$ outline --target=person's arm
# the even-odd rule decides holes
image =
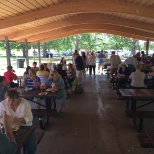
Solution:
[[[10,141],[11,142],[17,143],[16,142],[14,136],[12,132],[11,126],[13,121],[13,118],[10,116],[6,115],[6,112],[4,112],[3,120],[3,124],[5,129],[5,132]]]
[[[11,77],[12,75],[13,80],[17,80],[18,79],[17,75],[12,72]]]

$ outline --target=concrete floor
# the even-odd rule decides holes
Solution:
[[[55,117],[51,118],[48,126],[45,131],[45,135],[38,146],[37,150],[37,154],[154,154],[154,148],[141,148],[137,136],[137,131],[131,119],[127,117],[124,111],[125,109],[125,101],[117,100],[115,93],[112,89],[108,87],[108,80],[106,75],[97,75],[96,78],[87,76],[85,79],[83,84],[85,92],[82,94],[73,94],[68,97],[64,111],[64,117]],[[149,122],[146,122],[144,129],[151,127],[151,123],[149,126]],[[154,122],[151,119],[150,123]],[[154,125],[152,128],[154,129]]]

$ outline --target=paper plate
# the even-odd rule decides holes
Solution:
[[[13,132],[19,130],[20,126],[18,125],[12,125],[11,128],[12,126],[12,130]]]
[[[47,95],[49,93],[45,92],[41,92],[41,93],[38,94],[40,95]]]
[[[53,89],[50,88],[46,89],[46,91],[53,91],[51,90]]]

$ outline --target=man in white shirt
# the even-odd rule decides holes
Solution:
[[[119,56],[117,55],[115,55],[115,51],[112,51],[112,54],[109,60],[111,65],[110,74],[111,78],[112,78],[114,73],[117,74],[117,70],[119,65],[121,62],[121,60]]]

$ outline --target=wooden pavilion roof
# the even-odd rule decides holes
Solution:
[[[143,40],[147,40],[154,41],[154,0],[0,0],[0,40],[4,40],[7,35],[10,41],[24,42],[27,38],[28,42],[35,43],[39,41],[41,42],[45,42],[56,39],[76,34],[90,32],[95,32],[108,33]]]

